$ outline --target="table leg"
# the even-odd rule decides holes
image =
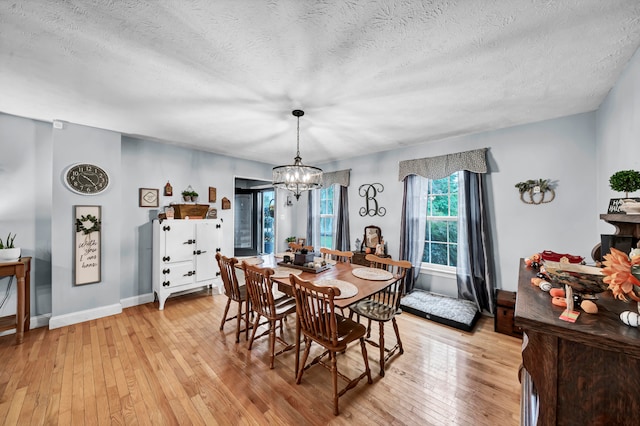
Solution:
[[[25,291],[24,308],[25,306],[24,330],[25,332],[30,330],[30,272],[31,271],[27,270],[25,276]]]
[[[25,317],[25,278],[24,274],[17,277],[17,300],[16,323],[16,340],[18,344],[22,343],[24,335]]]

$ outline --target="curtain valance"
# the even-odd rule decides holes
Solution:
[[[327,187],[336,184],[346,187],[350,186],[349,185],[350,179],[350,169],[345,169],[347,170],[343,170],[331,172],[323,172],[323,187]]]
[[[475,150],[462,152],[427,158],[400,161],[399,166],[399,181],[403,181],[405,177],[412,174],[421,176],[431,179],[438,179],[446,177],[457,171],[467,170],[476,173],[487,173],[486,156],[487,147]]]

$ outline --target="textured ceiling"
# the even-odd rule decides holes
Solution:
[[[51,0],[0,1],[0,112],[49,121],[56,119],[142,136],[219,153],[277,164],[290,163],[295,153],[296,122],[290,110],[303,109],[300,140],[303,162],[313,164],[455,136],[596,110],[640,44],[640,1],[636,0],[494,0],[376,0],[370,1],[342,0],[169,0],[161,1]]]

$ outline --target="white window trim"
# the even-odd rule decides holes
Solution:
[[[420,268],[420,273],[435,276],[447,278],[451,278],[456,276],[456,268],[454,267],[437,264],[434,264],[422,262]]]

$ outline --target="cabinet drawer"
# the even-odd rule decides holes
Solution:
[[[195,278],[195,272],[193,262],[185,262],[181,263],[165,264],[162,269],[162,281],[161,285],[164,287],[174,287],[194,282]]]

